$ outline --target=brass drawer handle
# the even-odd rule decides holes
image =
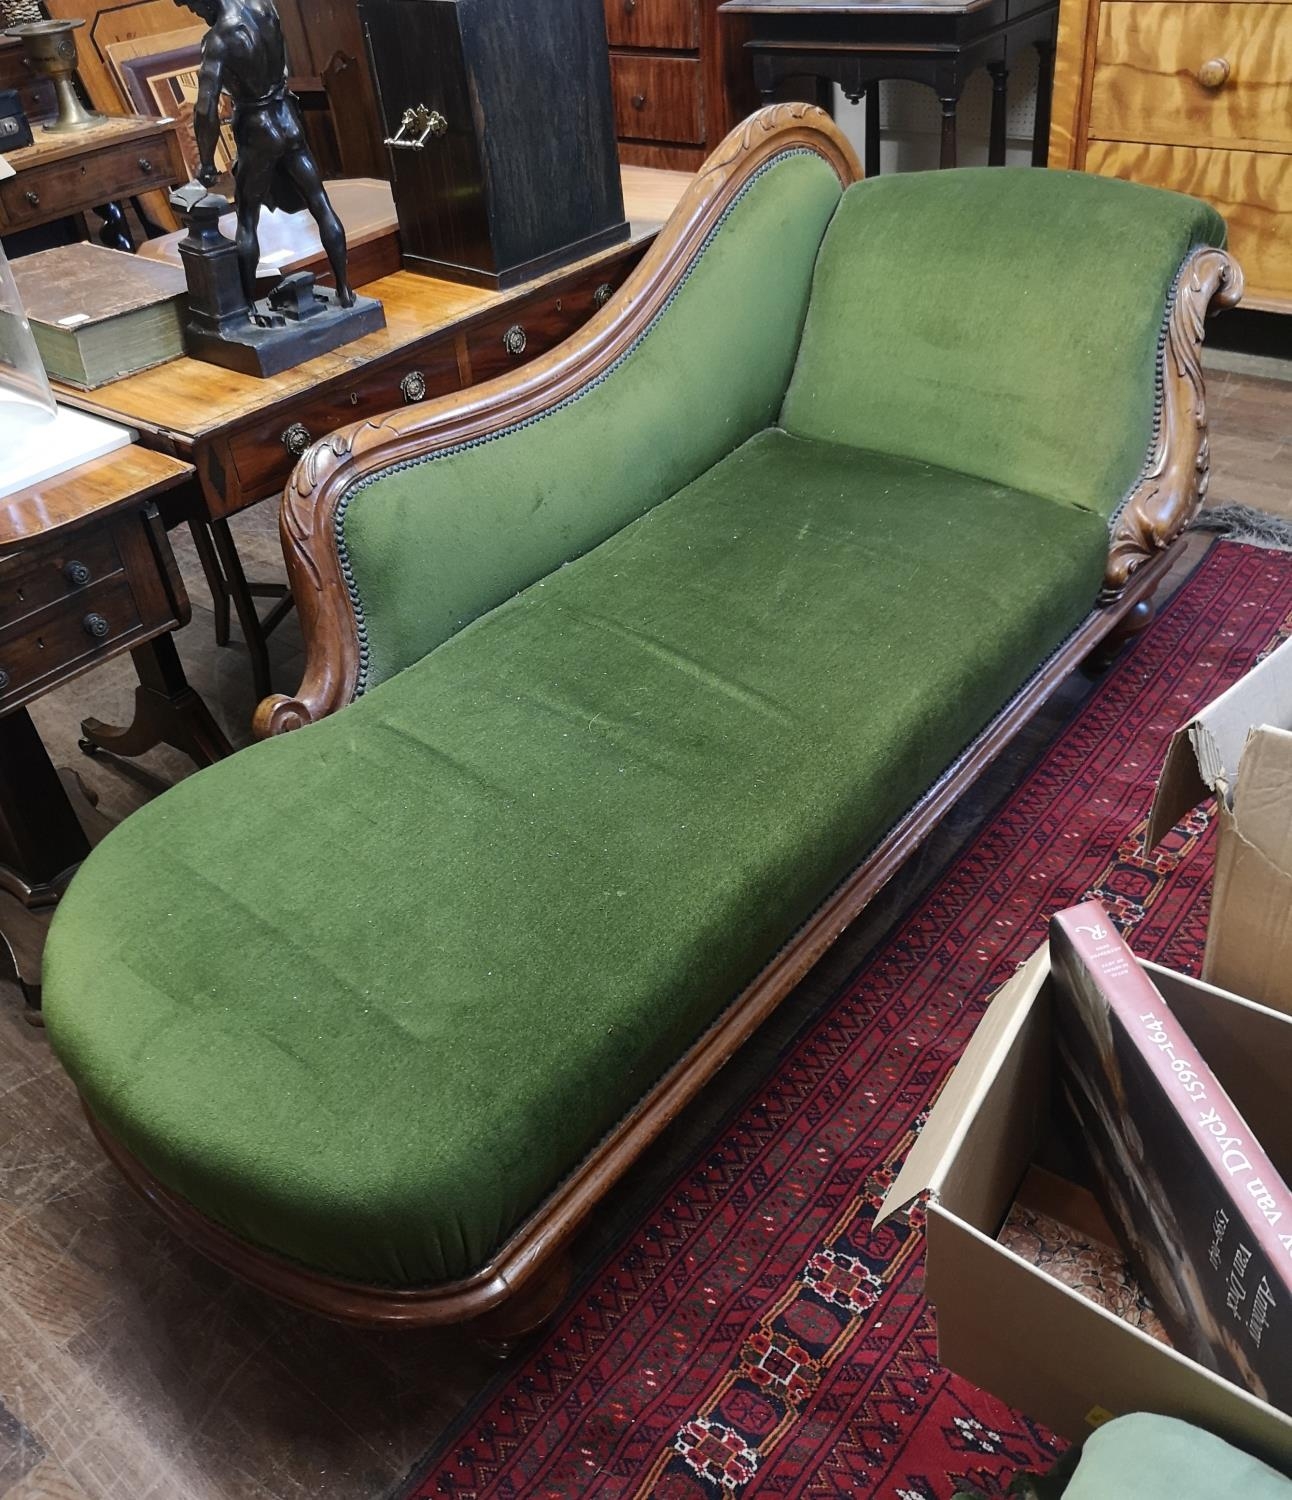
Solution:
[[[1219,57],[1204,62],[1198,70],[1197,77],[1200,84],[1208,90],[1218,90],[1228,81],[1232,67],[1227,58]]]
[[[593,297],[594,306],[598,309],[603,308],[613,295],[613,289],[610,283],[602,283],[594,290]]]
[[[91,572],[87,565],[79,561],[72,560],[67,562],[62,570],[66,580],[72,587],[81,587],[90,582]]]
[[[153,164],[149,158],[140,156],[137,163],[140,172],[146,175],[150,175],[153,171]]]
[[[39,194],[33,190],[27,190],[24,195],[26,201],[30,206],[34,208],[39,206],[40,200]]]
[[[513,356],[518,356],[524,353],[527,346],[527,334],[521,325],[515,324],[508,328],[503,336],[503,346],[506,352]]]
[[[432,110],[423,103],[404,110],[398,129],[393,136],[385,138],[384,142],[388,147],[421,151],[429,137],[441,137],[448,131],[448,123],[444,115],[437,110]],[[419,132],[413,137],[412,132]]]
[[[0,667],[0,693],[6,692],[11,682],[10,674],[5,670]]]
[[[300,457],[310,445],[312,440],[309,430],[299,421],[288,426],[281,435],[281,440],[288,453],[294,457]]]
[[[631,102],[634,109],[641,111],[645,109],[647,105],[647,97],[643,94],[637,94],[632,97]]]
[[[87,634],[96,639],[102,639],[109,634],[110,626],[108,620],[101,613],[93,612],[88,614],[83,618],[82,625]]]
[[[424,373],[415,369],[406,373],[399,383],[400,392],[406,404],[414,404],[423,400],[427,393],[427,383]]]

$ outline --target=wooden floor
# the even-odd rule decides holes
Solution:
[[[498,1372],[494,1365],[454,1334],[362,1334],[298,1314],[238,1285],[176,1242],[116,1179],[92,1144],[69,1087],[40,1033],[23,1023],[13,987],[0,985],[0,1498],[18,1500],[356,1500],[386,1495],[451,1419]],[[1090,686],[1075,676],[1047,712],[910,862],[825,962],[693,1109],[680,1119],[583,1238],[577,1260],[585,1269],[670,1179],[684,1155],[756,1082],[788,1037],[808,1020],[893,919],[931,881],[1013,785],[1020,771],[1077,708]],[[1292,384],[1254,377],[1228,358],[1209,375],[1213,436],[1212,503],[1240,502],[1292,518]],[[75,765],[113,819],[125,815],[152,791],[76,751],[76,725],[87,714],[118,721],[128,714],[133,681],[128,665],[116,663],[38,704],[34,715],[58,763]],[[194,620],[178,639],[190,675],[234,740],[243,742],[254,701],[241,648],[214,647],[210,603],[185,536],[175,539],[194,602]],[[266,505],[235,523],[252,574],[282,578],[273,507]],[[301,642],[291,619],[273,643],[277,686],[294,688]],[[145,761],[149,774],[168,781],[187,772],[183,758],[158,752]]]

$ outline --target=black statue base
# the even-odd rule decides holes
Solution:
[[[269,298],[257,300],[248,316],[222,320],[219,327],[204,326],[191,319],[185,330],[186,352],[192,357],[259,378],[274,375],[385,327],[385,315],[380,301],[360,295],[351,307],[341,306],[333,289],[315,286],[311,294],[323,306],[300,318],[276,310]]]

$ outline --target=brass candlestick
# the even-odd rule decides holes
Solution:
[[[82,19],[68,20],[44,20],[12,27],[5,34],[23,39],[27,59],[37,73],[50,79],[54,87],[58,109],[57,118],[41,127],[51,133],[72,133],[86,130],[104,122],[107,116],[86,109],[77,94],[73,80],[77,62],[77,47],[72,32],[86,23]]]

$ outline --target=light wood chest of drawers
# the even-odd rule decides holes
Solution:
[[[1243,306],[1292,313],[1292,4],[1285,0],[1061,0],[1049,165],[1082,169],[1183,191],[1211,202],[1228,220],[1231,245],[1248,278]]]

